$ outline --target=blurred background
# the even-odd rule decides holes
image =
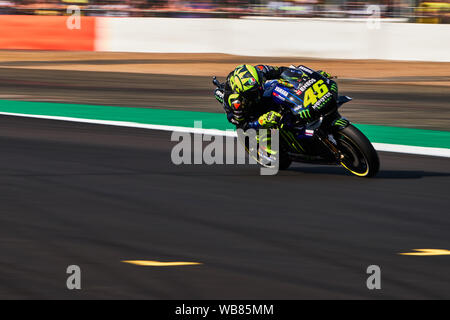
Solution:
[[[238,18],[244,16],[306,17],[325,18],[365,18],[369,15],[368,10],[369,5],[380,5],[380,17],[399,19],[406,22],[429,23],[450,23],[450,0],[435,1],[403,0],[357,1],[337,0],[222,0],[195,0],[191,1],[185,0],[0,0],[0,14],[53,15],[65,15],[67,6],[74,5],[80,6],[83,15],[90,16],[119,16],[142,17],[221,17]]]

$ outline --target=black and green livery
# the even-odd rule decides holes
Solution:
[[[265,83],[265,96],[270,95],[279,112],[282,116],[280,124],[278,128],[279,148],[276,152],[270,148],[258,151],[258,157],[264,160],[259,163],[278,163],[280,169],[287,169],[292,162],[304,162],[322,164],[341,165],[353,174],[362,177],[372,177],[379,171],[379,158],[370,141],[355,127],[345,118],[341,116],[338,110],[343,104],[353,100],[346,96],[338,96],[338,84],[329,77],[304,66],[290,68],[282,73],[281,80],[272,80]],[[270,137],[264,136],[263,141],[271,141]],[[305,118],[312,118],[313,120],[305,123]]]

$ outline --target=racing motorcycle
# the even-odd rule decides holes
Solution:
[[[244,144],[249,155],[262,165],[266,166],[277,162],[280,170],[288,169],[292,162],[299,162],[342,166],[354,175],[361,177],[374,177],[379,170],[379,157],[373,146],[366,136],[346,119],[339,114],[338,109],[344,104],[352,100],[349,96],[339,96],[336,82],[307,67],[301,65],[297,67],[292,66],[281,74],[282,81],[276,80],[269,80],[264,83],[264,97],[271,97],[273,103],[277,108],[282,117],[277,129],[279,134],[279,152],[269,152],[265,149],[251,145],[244,135],[238,135],[238,139]],[[299,115],[310,105],[321,114],[316,120],[306,124]],[[223,85],[214,76],[213,84],[223,91]]]

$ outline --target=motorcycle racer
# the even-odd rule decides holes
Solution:
[[[356,176],[363,177],[372,177],[377,174],[380,165],[378,155],[370,141],[363,133],[339,113],[338,109],[344,104],[352,100],[349,96],[339,96],[337,84],[329,74],[321,70],[316,71],[303,65],[284,67],[278,67],[266,65],[240,65],[229,73],[225,82],[221,83],[214,76],[212,82],[216,87],[215,96],[225,110],[229,121],[235,125],[238,141],[244,146],[248,156],[263,166],[284,170],[288,168],[292,162],[299,162],[340,165]]]
[[[281,78],[282,73],[292,67],[280,67],[265,65],[238,65],[228,76],[225,83],[215,90],[215,97],[223,106],[227,114],[228,121],[240,128],[246,130],[250,128],[254,129],[265,128],[273,128],[277,126],[281,118],[281,114],[277,112],[278,107],[273,101],[270,95],[266,95],[264,85],[269,80],[274,80],[286,87],[293,87],[291,83]],[[317,112],[311,107],[304,109],[299,115],[306,123],[315,119]],[[318,71],[323,77],[330,78],[329,74],[322,71]]]

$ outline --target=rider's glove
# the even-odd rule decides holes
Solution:
[[[271,111],[259,117],[258,122],[261,128],[272,128],[277,126],[281,119],[281,114],[278,114],[280,113],[273,111]]]
[[[331,78],[331,74],[328,73],[322,70],[318,70],[317,72],[324,77],[329,79]]]
[[[232,111],[233,115],[233,122],[234,124],[243,122],[245,118],[244,113],[244,106],[240,100],[238,99],[236,99],[232,101],[230,107]]]
[[[222,90],[218,88],[216,90],[215,88],[214,94],[216,99],[222,104],[223,104],[224,100],[224,94],[223,90]]]

